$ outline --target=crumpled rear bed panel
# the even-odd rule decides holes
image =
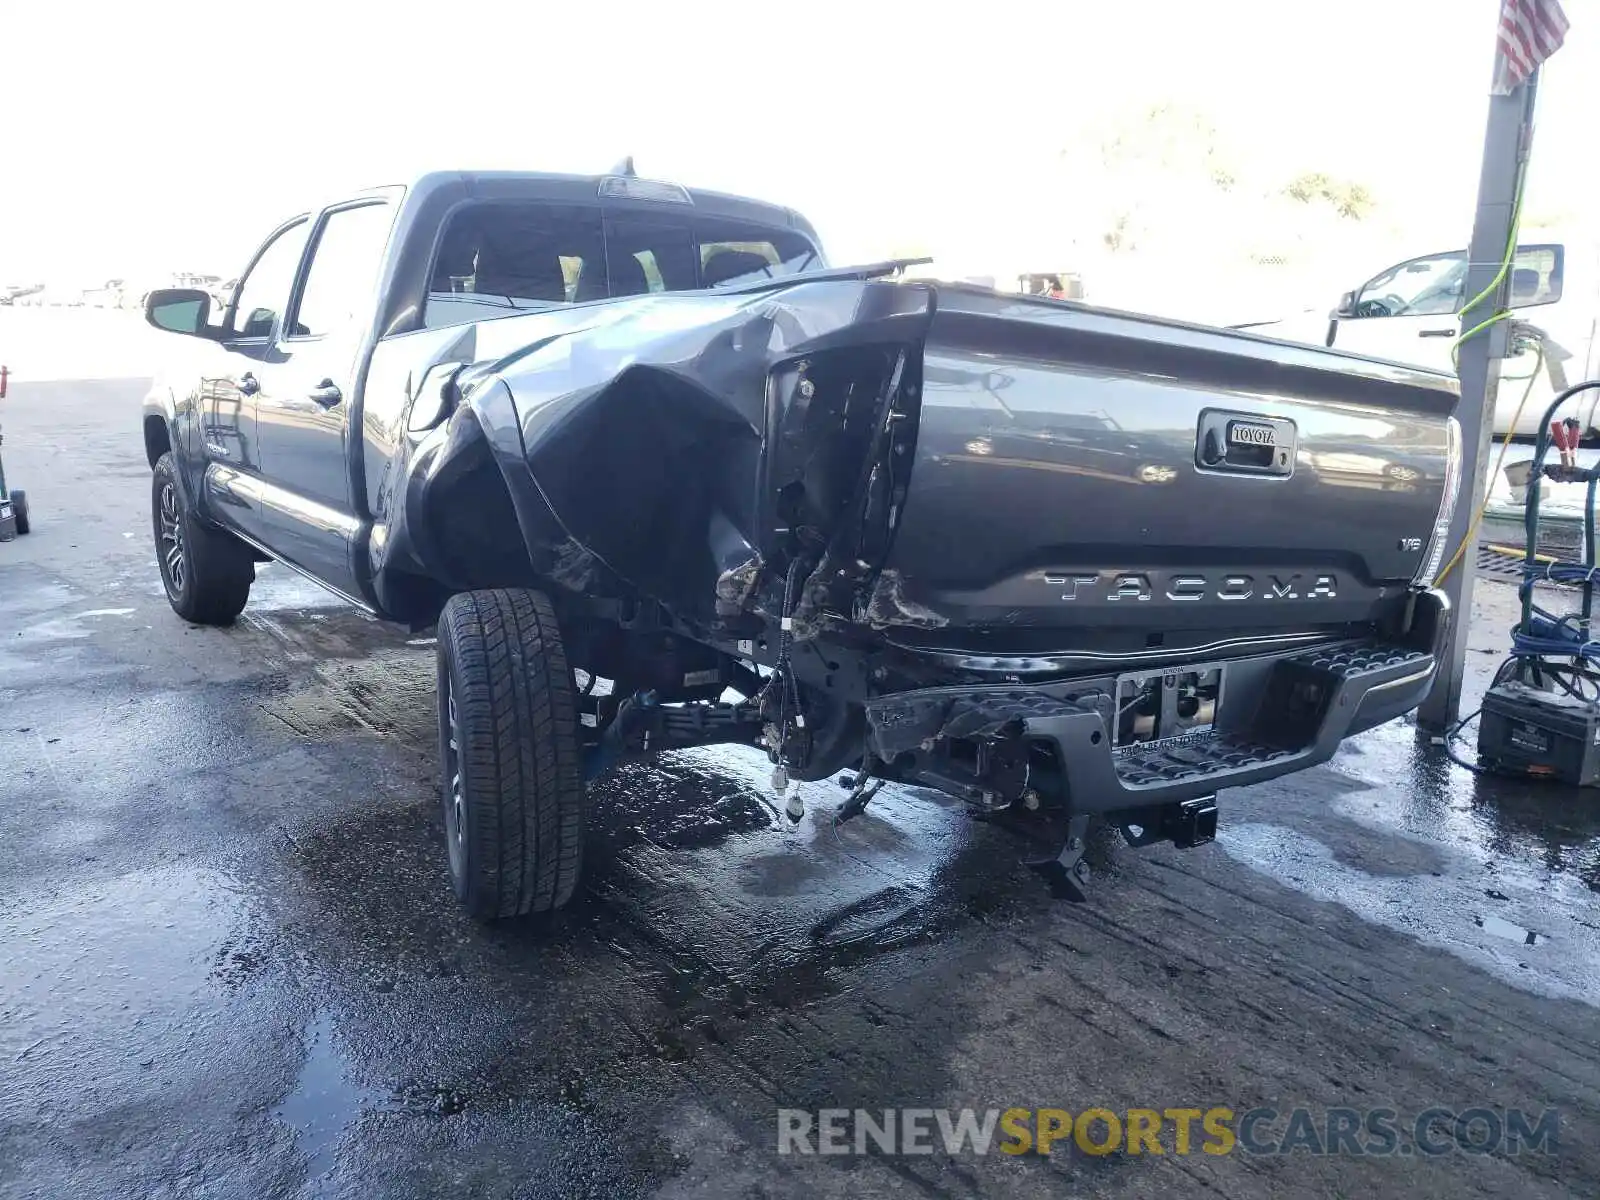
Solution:
[[[664,295],[592,308],[596,324],[574,329],[572,310],[550,316],[564,332],[489,368],[510,389],[515,415],[493,412],[493,388],[469,396],[507,474],[526,472],[566,536],[597,557],[620,579],[689,620],[714,614],[717,577],[743,556],[754,556],[763,539],[763,453],[782,418],[768,386],[768,375],[783,363],[855,345],[914,342],[925,328],[933,297],[931,288],[852,280],[795,284],[777,293]],[[531,344],[538,338],[537,322],[529,322]]]

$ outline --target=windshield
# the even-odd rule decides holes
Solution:
[[[431,275],[424,325],[435,327],[483,319],[495,310],[524,311],[610,298],[703,288],[722,288],[819,269],[826,265],[811,240],[793,229],[705,216],[687,208],[620,209],[521,201],[473,203],[455,212],[446,227]]]
[[[1414,260],[1397,265],[1369,282],[1361,291],[1360,298],[1371,315],[1437,315],[1454,313],[1461,303],[1468,264],[1465,253],[1453,253]]]

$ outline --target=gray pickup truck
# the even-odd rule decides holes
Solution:
[[[810,225],[782,207],[640,179],[629,170],[603,177],[437,173],[297,216],[269,235],[219,314],[204,291],[152,292],[146,317],[188,351],[148,395],[143,415],[159,566],[174,611],[193,623],[229,624],[246,605],[256,563],[275,559],[386,620],[436,631],[443,819],[453,886],[470,912],[489,919],[560,907],[578,883],[588,783],[621,760],[719,742],[761,747],[791,817],[804,812],[792,783],[850,772],[836,821],[859,814],[886,781],[936,788],[1020,834],[1032,861],[1068,897],[1084,894],[1083,833],[1098,815],[1136,844],[1210,840],[1218,789],[1270,779],[1328,759],[1344,737],[1410,711],[1429,689],[1449,609],[1433,589],[1457,488],[1456,385],[1446,377],[1252,336],[906,276],[905,263],[829,268]]]

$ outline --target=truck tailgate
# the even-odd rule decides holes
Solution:
[[[1074,644],[1149,646],[1225,633],[1300,630],[1376,620],[1401,599],[1429,553],[1443,499],[1456,474],[1455,382],[1443,376],[1264,338],[942,285],[925,347],[916,455],[899,528],[876,593],[875,617],[926,644],[966,644],[1008,653],[1057,651],[1071,630]]]

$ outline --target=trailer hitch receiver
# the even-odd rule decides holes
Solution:
[[[1140,847],[1170,840],[1178,848],[1188,849],[1209,843],[1215,839],[1218,821],[1218,811],[1214,794],[1171,804],[1120,814],[1119,830],[1130,846]]]

